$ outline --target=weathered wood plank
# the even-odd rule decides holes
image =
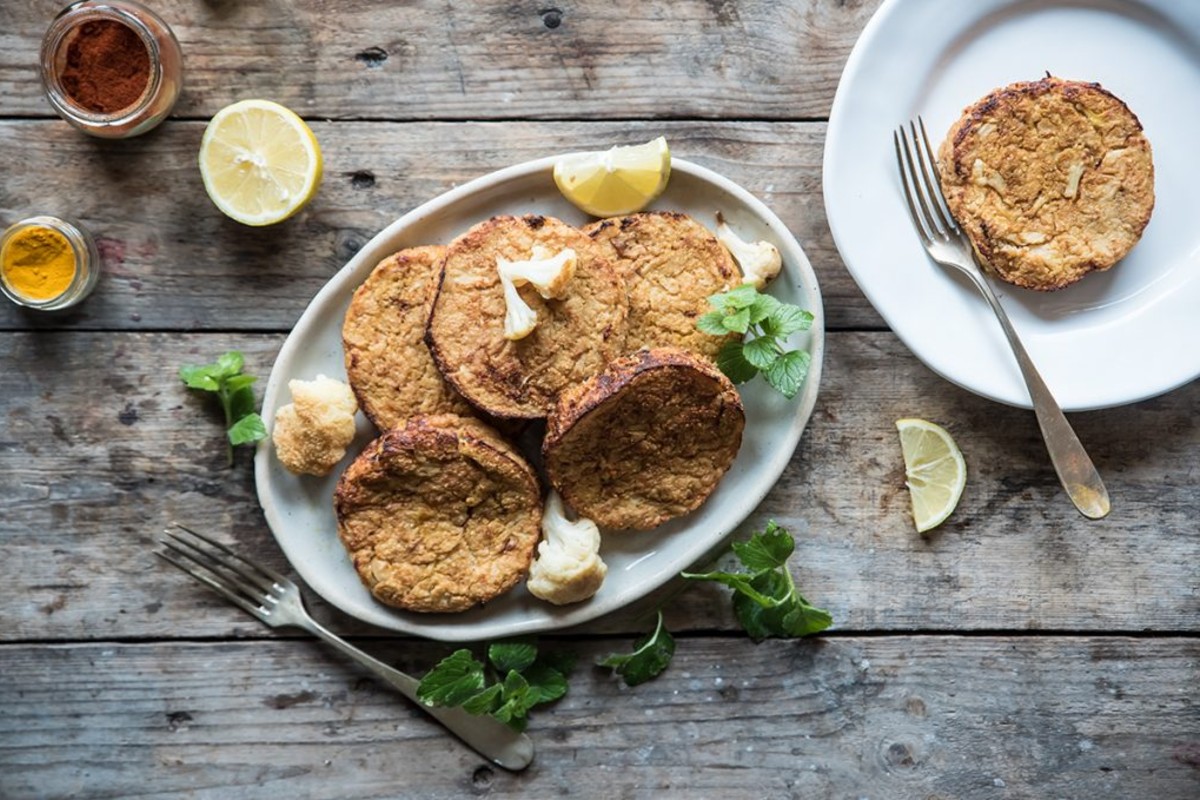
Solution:
[[[104,274],[95,294],[70,317],[36,321],[6,303],[0,309],[0,329],[28,328],[31,324],[118,329],[289,329],[313,295],[371,236],[409,210],[459,184],[499,168],[566,149],[602,147],[667,134],[677,155],[698,161],[730,177],[770,205],[800,240],[819,274],[830,327],[882,327],[882,322],[842,266],[824,217],[820,177],[825,125],[813,123],[522,123],[418,124],[344,123],[314,125],[326,158],[324,186],[310,207],[295,219],[269,229],[247,228],[223,217],[207,198],[195,162],[203,127],[200,123],[170,123],[162,131],[136,142],[104,143],[81,136],[63,124],[27,121],[0,123],[0,221],[45,211],[76,217],[99,238]]]
[[[657,680],[629,691],[589,664],[599,655],[629,646],[623,639],[560,643],[581,656],[568,695],[555,706],[535,711],[530,730],[539,752],[529,771],[514,775],[490,767],[403,700],[312,641],[0,647],[0,794],[7,798],[114,797],[275,798],[378,798],[668,796],[751,798],[937,797],[946,798],[1152,797],[1156,800],[1193,799],[1200,790],[1200,711],[1193,696],[1200,655],[1198,639],[921,637],[769,642],[755,647],[740,638],[682,639],[671,667]],[[372,653],[407,670],[422,671],[448,650],[431,644],[371,644]]]
[[[654,0],[647,2],[474,3],[463,5],[426,0],[399,4],[365,0],[331,3],[309,0],[260,3],[163,1],[154,6],[173,28],[183,48],[186,74],[176,116],[206,118],[228,102],[261,95],[285,103],[306,117],[348,119],[451,119],[629,117],[821,118],[827,115],[840,74],[853,43],[879,2],[794,1]],[[47,25],[61,7],[59,0],[5,4],[0,40],[0,115],[51,116],[37,80],[38,47]]]
[[[1089,523],[1075,512],[1060,491],[1031,414],[993,404],[945,384],[916,361],[890,333],[831,334],[818,408],[791,465],[749,524],[773,518],[794,530],[800,543],[794,569],[807,597],[833,611],[839,630],[981,630],[1195,631],[1200,599],[1193,590],[1200,553],[1200,496],[1194,491],[1200,433],[1196,418],[1200,383],[1133,407],[1072,417],[1114,497],[1114,512],[1103,522]],[[286,567],[263,522],[255,499],[248,451],[227,471],[216,411],[177,382],[178,365],[206,361],[229,347],[245,350],[251,373],[266,376],[282,337],[250,334],[206,335],[39,332],[0,334],[6,369],[0,371],[0,542],[6,557],[0,561],[0,640],[264,635],[259,624],[160,564],[149,554],[152,536],[171,519],[228,534],[249,553],[277,567]],[[949,425],[966,455],[970,479],[961,507],[944,527],[927,539],[913,533],[893,420],[917,414]],[[723,588],[691,585],[669,604],[672,625],[681,630],[731,627]],[[639,629],[635,610],[586,630]],[[363,630],[336,617],[331,623],[344,630]]]

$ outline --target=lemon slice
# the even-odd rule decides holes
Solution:
[[[602,218],[632,213],[642,209],[663,192],[669,179],[671,159],[669,148],[663,136],[641,145],[617,147],[604,151],[579,152],[563,156],[555,164],[553,173],[556,184],[566,199],[585,212]]]
[[[316,193],[321,180],[323,167],[321,151],[315,135],[302,119],[286,107],[270,101],[251,99],[238,102],[221,109],[208,124],[200,146],[199,165],[206,190],[217,207],[228,216],[246,225],[263,226],[286,220],[306,205]]]
[[[906,484],[909,489],[917,532],[925,532],[944,522],[954,510],[960,499],[966,483],[966,466],[962,455],[951,436],[945,429],[933,423],[920,419],[906,418],[897,421],[906,473]]]

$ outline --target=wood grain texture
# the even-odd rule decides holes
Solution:
[[[224,217],[208,199],[195,163],[204,125],[175,122],[136,142],[100,142],[79,134],[62,122],[0,122],[0,222],[47,211],[77,218],[97,237],[104,268],[96,292],[72,315],[46,320],[32,318],[6,303],[0,306],[0,330],[37,326],[166,330],[249,329],[287,331],[319,288],[377,232],[408,211],[459,184],[492,171],[561,150],[601,148],[666,134],[676,155],[699,162],[733,179],[772,208],[800,241],[818,273],[830,328],[883,326],[841,263],[824,217],[820,175],[825,125],[818,123],[364,123],[314,124],[325,158],[325,181],[313,203],[296,218],[269,228],[248,228]]]
[[[1024,798],[1151,797],[1157,800],[1190,800],[1200,792],[1200,712],[1193,695],[1200,655],[1198,639],[928,637],[749,643],[739,638],[700,638],[681,641],[673,663],[659,679],[630,690],[590,664],[599,656],[629,647],[624,639],[542,643],[575,650],[580,658],[566,698],[534,713],[530,729],[538,750],[533,766],[518,775],[493,768],[426,719],[420,711],[314,642],[178,643],[0,647],[6,679],[0,683],[0,794],[8,800],[76,797],[307,798],[606,797],[849,798]],[[432,644],[371,644],[371,653],[408,671],[422,672],[449,650]]]
[[[427,0],[398,4],[374,1],[264,0],[260,2],[164,0],[153,5],[179,38],[185,59],[184,90],[173,114],[205,119],[233,100],[262,96],[282,102],[306,117],[338,119],[478,119],[620,117],[821,118],[827,116],[841,71],[856,38],[880,1],[794,0],[790,2],[715,0],[620,0],[616,2],[485,2],[458,4]],[[63,4],[57,0],[5,4],[0,32],[0,95],[5,116],[53,116],[38,83],[38,50],[44,30]]]
[[[1108,520],[1090,524],[1072,509],[1049,466],[1032,414],[998,406],[950,386],[920,365],[890,333],[832,333],[816,412],[792,463],[742,532],[774,519],[795,531],[799,543],[793,569],[807,598],[830,609],[840,630],[917,630],[1196,631],[1200,600],[1194,590],[1200,551],[1200,497],[1195,490],[1200,383],[1130,408],[1072,416],[1109,487],[1115,508]],[[0,524],[0,577],[9,589],[0,594],[0,639],[22,640],[263,635],[259,624],[158,562],[149,553],[155,533],[173,519],[225,535],[253,556],[281,569],[287,566],[264,525],[254,492],[249,450],[241,451],[236,469],[225,469],[219,413],[206,397],[189,393],[175,377],[180,364],[206,362],[228,348],[245,350],[250,372],[265,377],[283,338],[275,334],[0,333],[7,369],[0,371],[0,494],[7,502]],[[914,414],[947,424],[966,455],[970,480],[959,509],[943,527],[924,539],[913,532],[894,419]],[[728,629],[733,625],[724,588],[689,584],[667,607],[676,630]],[[584,630],[638,630],[644,605]],[[365,630],[318,606],[340,630]]]

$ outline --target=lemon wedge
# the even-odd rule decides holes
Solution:
[[[663,136],[644,144],[611,148],[606,151],[591,151],[564,155],[555,164],[553,172],[555,182],[565,198],[585,212],[600,217],[618,216],[641,210],[663,192],[669,180],[671,160],[670,150]]]
[[[242,223],[253,226],[269,225],[287,219],[306,205],[316,193],[322,177],[323,165],[319,144],[311,129],[297,114],[277,103],[256,98],[234,103],[220,110],[208,124],[200,147],[199,166],[206,190],[221,212]]]
[[[921,419],[908,418],[896,420],[906,472],[906,484],[909,488],[914,518],[918,532],[925,532],[939,525],[949,517],[959,502],[966,483],[966,466],[962,455],[950,434],[940,426]]]

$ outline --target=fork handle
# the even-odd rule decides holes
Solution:
[[[1097,470],[1019,339],[1008,317],[983,274],[968,273],[993,310],[1007,338],[1027,386],[1038,422],[1053,466],[1066,492],[1078,510],[1089,519],[1098,519],[1107,515],[1111,509],[1108,493]]]
[[[532,741],[523,733],[517,731],[489,716],[473,715],[460,708],[433,707],[424,704],[417,697],[418,680],[376,659],[355,647],[310,618],[299,626],[351,658],[413,702],[474,750],[500,766],[513,771],[524,769],[532,761],[534,750]]]

